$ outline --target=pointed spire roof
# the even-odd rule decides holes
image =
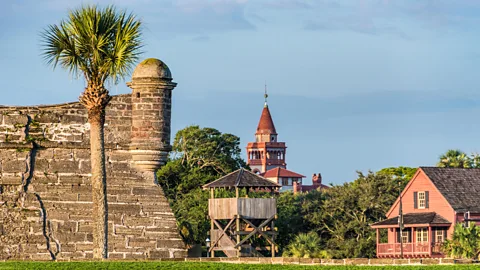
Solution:
[[[257,129],[256,134],[267,134],[271,135],[272,134],[277,135],[275,127],[267,104],[265,104],[260,119]]]

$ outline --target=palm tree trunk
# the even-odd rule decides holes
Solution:
[[[90,124],[90,145],[91,157],[92,207],[93,229],[93,259],[104,259],[108,258],[108,211],[106,183],[105,155],[104,146],[104,134],[105,110],[111,98],[107,90],[101,85],[97,85],[90,83],[80,97],[80,103],[86,107],[88,111],[88,121]]]
[[[93,234],[93,258],[97,259],[106,258],[108,257],[108,210],[106,186],[105,151],[104,153],[104,126],[105,118],[104,109],[93,112],[89,110],[90,136],[91,158],[91,165],[92,175],[91,179],[92,185],[92,195]]]

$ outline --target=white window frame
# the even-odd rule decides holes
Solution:
[[[426,207],[426,196],[425,191],[419,191],[417,194],[418,205],[418,209],[425,209]]]
[[[423,243],[428,242],[428,228],[416,228],[416,242]]]
[[[435,242],[443,242],[445,241],[444,236],[444,230],[436,230],[435,235]],[[438,240],[441,238],[441,241]]]
[[[404,230],[400,233],[402,233],[401,235],[403,243],[409,243],[409,235],[410,231],[408,230]]]

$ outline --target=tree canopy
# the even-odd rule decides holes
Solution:
[[[201,189],[202,186],[246,165],[245,161],[241,157],[240,140],[237,136],[219,131],[213,128],[202,128],[198,126],[189,126],[177,132],[173,143],[171,157],[167,164],[157,171],[157,178],[171,204],[180,226],[180,231],[187,244],[204,243],[209,229],[208,212],[208,192]]]

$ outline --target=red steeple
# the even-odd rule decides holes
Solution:
[[[256,141],[248,143],[247,148],[247,162],[255,173],[262,173],[268,170],[278,167],[285,169],[286,165],[285,160],[286,146],[284,142],[278,142],[277,139],[278,134],[277,134],[267,103],[267,94],[265,91],[265,103],[255,135]]]
[[[259,123],[257,128],[256,135],[262,134],[269,135],[277,135],[275,127],[269,110],[268,105],[265,105],[262,112]]]

